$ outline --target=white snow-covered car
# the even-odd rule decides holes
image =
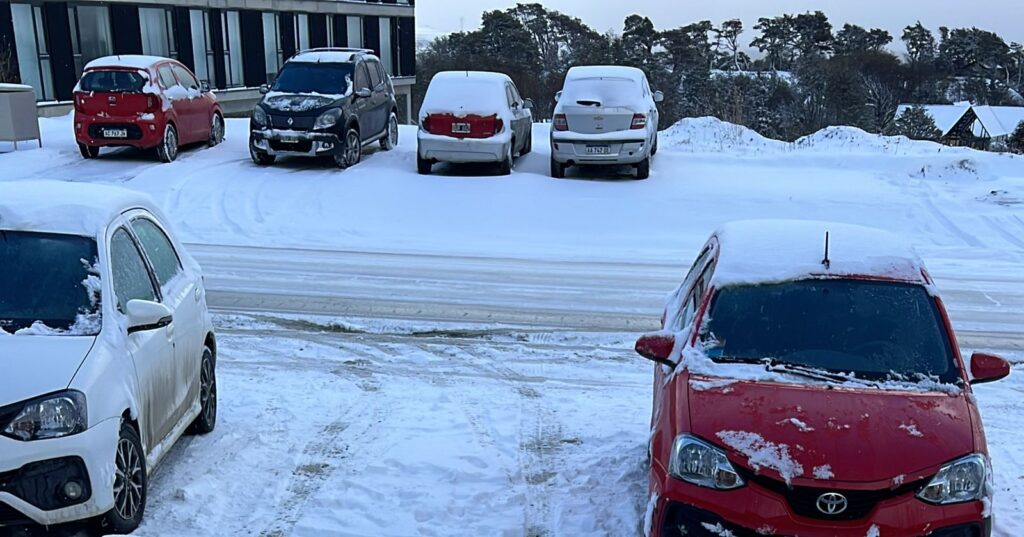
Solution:
[[[634,67],[612,66],[572,67],[568,72],[563,88],[556,96],[557,102],[554,112],[551,133],[551,176],[557,178],[563,178],[567,167],[578,165],[630,165],[636,168],[637,179],[646,179],[649,175],[651,157],[657,152],[657,133],[659,114],[657,106],[664,98],[660,91],[652,91],[645,72]]]
[[[35,523],[47,525],[98,518],[105,533],[130,533],[140,524],[146,504],[147,476],[185,430],[200,434],[213,431],[217,417],[216,346],[199,267],[171,234],[150,198],[116,187],[74,183],[35,181],[0,183],[0,372],[0,527]]]
[[[515,83],[505,74],[490,72],[469,71],[439,72],[431,81],[422,104],[419,119],[417,167],[420,174],[429,174],[435,162],[467,163],[494,162],[499,164],[502,175],[511,174],[515,158],[532,152],[532,101],[521,97]]]

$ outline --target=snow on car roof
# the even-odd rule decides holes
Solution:
[[[486,82],[491,82],[497,85],[504,91],[504,83],[511,81],[509,76],[503,73],[482,71],[444,71],[436,73],[430,83],[437,81],[443,82],[448,81],[462,82],[468,79],[475,81]]]
[[[357,55],[364,54],[369,56],[373,56],[369,50],[357,49],[313,49],[300,52],[287,61],[292,62],[317,63],[350,63],[354,61]]]
[[[714,233],[719,242],[719,259],[713,277],[713,285],[719,287],[742,284],[763,284],[819,277],[852,276],[887,279],[931,285],[923,275],[924,265],[912,246],[902,238],[882,230],[858,225],[813,221],[785,220],[752,220],[728,223]],[[824,265],[826,231],[829,235],[829,266]]]
[[[510,121],[511,117],[506,114],[509,107],[508,99],[505,88],[510,79],[507,75],[492,72],[472,71],[446,71],[437,73],[430,82],[421,107],[421,118],[431,114],[454,113],[461,115],[475,114],[486,115],[498,114],[503,120]]]
[[[623,66],[577,66],[570,69],[566,76],[566,80],[580,79],[585,78],[625,78],[637,81],[643,80],[646,75],[641,69]]]
[[[154,204],[148,195],[119,187],[98,184],[41,180],[0,182],[0,229],[7,230],[36,231],[98,237],[113,218],[126,211],[135,208],[153,208]]]
[[[109,67],[116,67],[142,69],[147,69],[158,63],[169,60],[168,58],[144,55],[118,55],[98,58],[89,62],[85,67],[86,70],[94,68]]]

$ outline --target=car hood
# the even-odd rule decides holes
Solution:
[[[275,94],[266,96],[263,100],[263,106],[272,111],[295,113],[307,113],[315,111],[335,105],[343,100],[343,97],[317,94],[285,93],[275,92]]]
[[[970,410],[964,394],[953,395],[931,392],[829,389],[823,386],[741,382],[726,385],[694,378],[687,382],[690,424],[693,433],[728,449],[732,462],[774,477],[790,473],[794,483],[811,484],[815,479],[865,483],[889,482],[896,485],[925,477],[939,465],[975,450]]]
[[[94,344],[96,338],[92,336],[56,336],[0,335],[0,369],[3,375],[3,381],[0,385],[0,407],[37,396],[66,389]]]

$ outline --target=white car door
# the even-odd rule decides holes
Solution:
[[[174,354],[173,364],[167,381],[173,384],[173,409],[171,417],[172,425],[177,424],[193,404],[199,400],[200,376],[203,342],[203,318],[200,311],[201,292],[197,282],[184,271],[180,258],[166,232],[149,213],[139,211],[127,214],[133,231],[144,252],[159,286],[162,303],[173,312],[174,324],[173,338]]]
[[[169,326],[127,333],[126,338],[128,350],[134,363],[139,387],[139,416],[144,445],[149,451],[164,439],[171,427],[172,402],[171,387],[166,380],[174,362],[173,335],[174,321]],[[124,316],[129,300],[159,301],[159,296],[138,244],[123,225],[117,227],[111,235],[108,250],[111,279],[116,301],[116,309]],[[122,320],[127,329],[127,317]]]

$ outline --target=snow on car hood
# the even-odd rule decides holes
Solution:
[[[687,383],[690,426],[693,433],[729,450],[731,459],[752,470],[798,484],[820,484],[826,480],[869,483],[888,482],[892,487],[926,477],[919,474],[974,450],[972,415],[965,396],[942,393],[833,389],[810,385],[793,385],[759,382],[725,382],[692,376]]]
[[[338,100],[344,97],[344,95],[304,94],[298,94],[274,92],[267,94],[263,102],[265,106],[272,110],[288,112],[305,112],[325,107]]]
[[[0,334],[0,369],[3,373],[3,381],[0,385],[0,407],[67,388],[85,358],[94,344],[96,338],[91,336],[54,336],[8,335]]]

